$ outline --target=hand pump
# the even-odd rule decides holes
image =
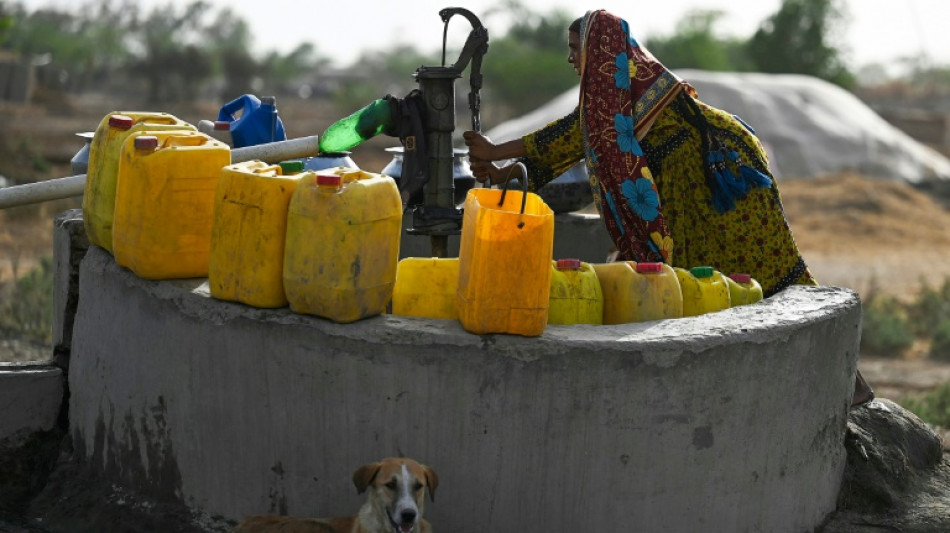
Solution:
[[[414,74],[424,101],[423,127],[428,155],[428,178],[424,188],[424,203],[413,210],[413,227],[408,230],[411,234],[430,236],[433,257],[446,257],[448,236],[460,233],[462,217],[461,211],[454,204],[453,155],[452,134],[455,128],[455,79],[460,78],[465,69],[471,61],[469,103],[472,116],[472,129],[480,131],[480,90],[482,85],[481,66],[482,59],[488,48],[488,31],[473,13],[463,8],[454,7],[442,9],[439,13],[444,23],[442,65],[438,67],[420,66]],[[446,67],[446,38],[450,19],[457,14],[464,16],[473,27],[456,62]]]

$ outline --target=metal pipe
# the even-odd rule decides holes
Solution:
[[[231,164],[254,160],[259,160],[266,163],[275,163],[288,160],[315,156],[319,154],[318,135],[299,138],[231,149]]]
[[[83,195],[86,178],[86,173],[73,176],[14,186],[0,189],[0,209],[77,196]]]
[[[86,173],[73,176],[4,188],[0,188],[0,209],[84,195]],[[260,160],[267,163],[276,163],[281,161],[319,155],[318,136],[310,136],[294,139],[233,149],[231,151],[231,163],[236,163],[254,160]]]

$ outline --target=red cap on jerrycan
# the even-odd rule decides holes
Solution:
[[[561,270],[581,270],[581,261],[578,259],[559,259],[556,263],[556,269],[560,271]]]
[[[117,114],[110,116],[108,123],[110,127],[122,130],[129,130],[134,125],[134,121],[131,117],[124,115]]]
[[[138,150],[155,150],[158,146],[158,138],[155,136],[148,136],[145,135],[134,138],[134,148]]]
[[[654,262],[641,262],[636,264],[636,268],[635,269],[637,273],[658,273],[662,271],[662,263]]]
[[[731,279],[736,282],[741,284],[745,284],[750,283],[752,279],[750,274],[742,273],[734,273],[730,275]]]
[[[325,187],[341,187],[342,183],[342,179],[341,176],[332,174],[318,174],[316,177],[316,182],[318,186]]]

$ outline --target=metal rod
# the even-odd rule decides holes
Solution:
[[[0,209],[78,196],[83,196],[87,174],[73,176],[48,180],[4,188],[0,188]],[[309,136],[295,139],[233,149],[231,151],[231,164],[254,160],[260,160],[266,163],[275,163],[287,160],[319,155],[318,136]]]

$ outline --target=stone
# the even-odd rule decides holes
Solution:
[[[879,399],[850,411],[846,438],[847,460],[836,511],[818,531],[822,533],[847,533],[863,531],[888,531],[917,532],[950,531],[950,459],[944,454],[940,436],[917,416],[891,400]]]

